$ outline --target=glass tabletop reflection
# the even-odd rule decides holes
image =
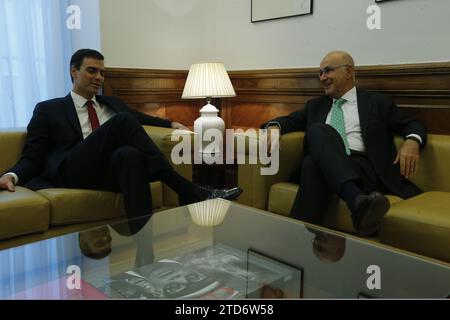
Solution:
[[[290,218],[220,199],[216,199],[158,212],[152,215],[123,221],[0,251],[0,299],[231,299],[260,298],[446,298],[450,292],[450,268],[447,263],[429,259],[352,236],[302,223]]]

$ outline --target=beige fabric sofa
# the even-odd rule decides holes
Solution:
[[[428,144],[422,152],[418,174],[412,179],[425,193],[413,198],[404,200],[392,195],[387,195],[391,203],[391,208],[384,218],[381,225],[377,240],[385,244],[404,249],[430,257],[450,262],[450,136],[440,135],[429,135]],[[301,158],[304,132],[294,132],[281,136],[280,167],[277,175],[265,176],[260,174],[261,164],[239,164],[238,171],[238,184],[246,190],[237,201],[241,203],[287,216],[294,201],[299,185],[289,182],[290,175],[296,170]],[[330,206],[326,218],[326,226],[335,229],[351,233],[355,233],[348,208],[343,201],[336,197]],[[401,144],[403,139],[397,136],[396,141],[397,147]],[[246,154],[248,158],[249,150],[247,144]]]
[[[18,186],[15,192],[9,192],[5,190],[0,191],[0,249],[6,248],[46,238],[57,235],[76,231],[96,225],[114,221],[124,217],[124,208],[121,194],[111,192],[101,191],[56,188],[39,190],[35,192],[23,187]],[[26,129],[0,131],[0,172],[3,172],[12,166],[20,157],[26,134]],[[159,181],[150,183],[151,187],[153,206],[154,212],[178,205],[177,196],[173,191]],[[145,130],[166,156],[170,159],[170,151],[175,142],[171,141],[172,129],[158,127],[144,126]],[[178,165],[175,169],[188,179],[192,179],[192,168],[188,165]],[[178,227],[175,225],[161,225],[156,227],[161,232]]]

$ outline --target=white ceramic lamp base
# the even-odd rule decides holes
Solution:
[[[218,115],[219,110],[215,107],[209,103],[200,110],[201,116],[195,120],[194,125],[194,132],[197,133],[196,138],[197,139],[196,144],[198,147],[198,152],[203,153],[218,153],[222,152],[223,139],[223,135],[225,131],[225,124],[222,118],[221,119]],[[219,135],[221,137],[220,141],[216,141],[216,139]]]

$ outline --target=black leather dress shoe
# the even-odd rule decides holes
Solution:
[[[362,195],[358,196],[355,200],[355,211],[353,215],[353,222],[356,230],[359,236],[366,237],[373,235],[378,231],[381,220],[390,208],[390,203],[388,199],[382,194],[378,192],[373,192],[368,195]]]
[[[213,199],[220,198],[228,200],[233,200],[239,197],[239,196],[243,191],[243,189],[239,187],[234,187],[236,188],[226,189],[213,189],[207,197],[206,199]]]

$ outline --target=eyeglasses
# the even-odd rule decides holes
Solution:
[[[323,69],[319,69],[319,76],[320,78],[323,74],[327,75],[331,72],[332,72],[337,69],[340,68],[344,67],[348,67],[350,65],[345,64],[341,64],[333,67],[329,66],[324,67]]]

